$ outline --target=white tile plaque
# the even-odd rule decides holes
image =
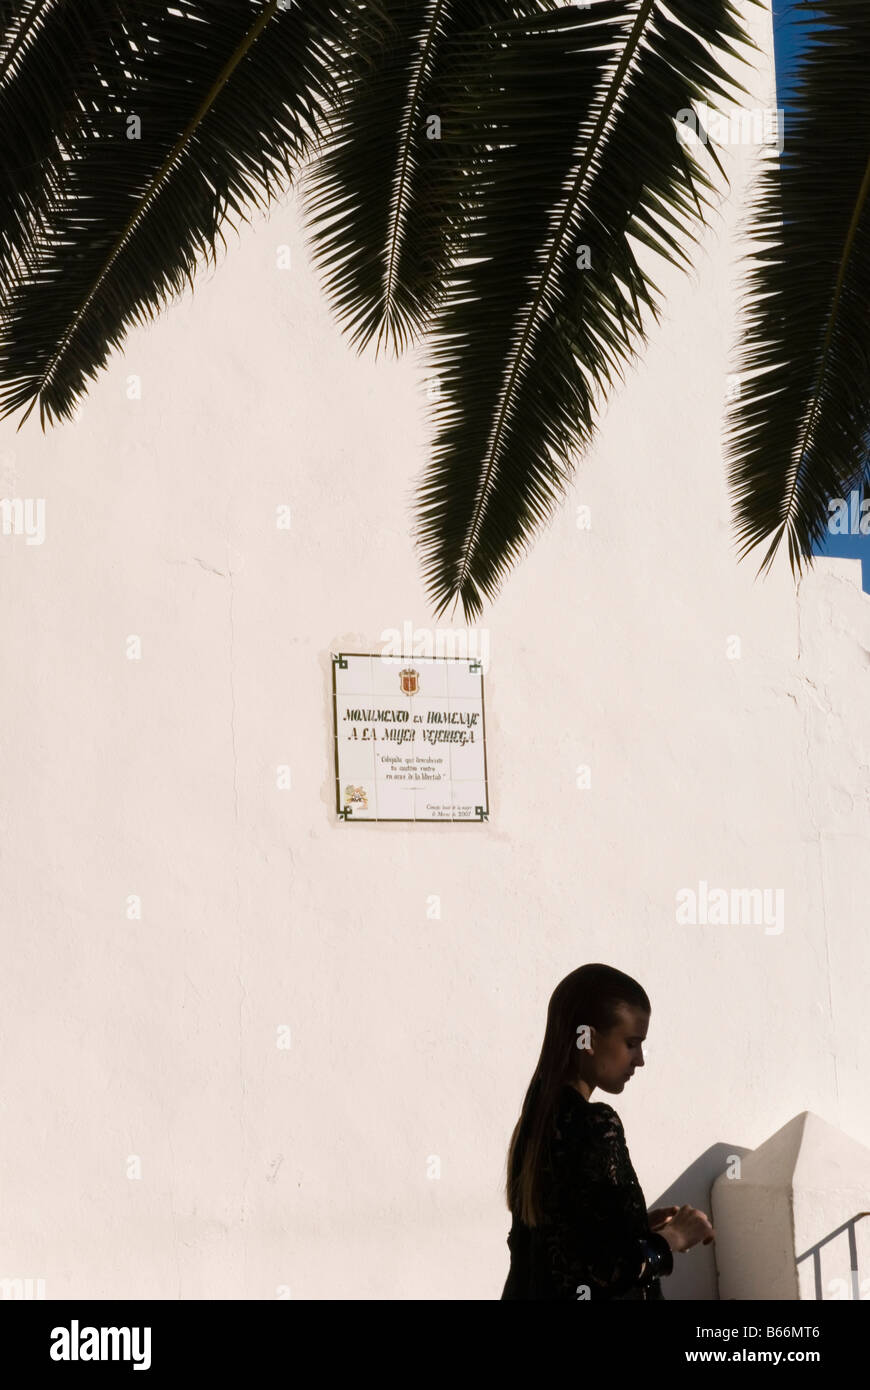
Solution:
[[[347,823],[370,821],[485,821],[489,813],[485,741],[483,674],[481,663],[473,658],[416,657],[404,658],[374,654],[335,653],[332,658],[337,814]]]

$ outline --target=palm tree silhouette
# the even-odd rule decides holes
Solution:
[[[598,0],[571,6],[548,0],[104,0],[0,0],[0,415],[38,410],[43,426],[67,418],[131,326],[154,317],[217,256],[226,234],[299,178],[313,254],[335,315],[357,348],[401,350],[421,340],[436,378],[432,452],[418,492],[416,536],[430,598],[438,615],[452,602],[474,621],[559,501],[610,391],[642,348],[662,301],[649,267],[659,261],[687,267],[722,171],[713,144],[694,146],[678,138],[686,112],[741,97],[734,60],[752,57],[739,4],[726,0]],[[870,8],[842,0],[810,0],[818,25],[805,58],[784,154],[759,179],[752,210],[757,256],[746,276],[740,394],[726,422],[731,482],[742,554],[767,540],[766,567],[786,537],[793,570],[799,569],[827,524],[827,503],[863,478],[867,455],[870,138]]]

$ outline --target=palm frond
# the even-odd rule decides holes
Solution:
[[[457,86],[450,65],[465,35],[484,32],[495,45],[498,22],[553,8],[552,0],[385,0],[389,23],[368,49],[358,50],[344,96],[331,118],[329,136],[320,159],[305,173],[303,191],[313,253],[334,313],[360,351],[375,337],[398,352],[423,332],[444,289],[445,278],[461,246],[466,222],[461,162],[456,157],[455,109],[450,96]]]
[[[92,115],[105,100],[106,90],[119,90],[126,59],[128,25],[139,25],[149,9],[147,0],[128,0],[124,6],[112,0],[78,0],[72,5],[60,0],[20,0],[3,6],[3,39],[0,43],[0,284],[5,289],[21,274],[44,227],[42,216],[51,201],[58,199],[73,145],[90,134]]]
[[[870,7],[847,0],[816,0],[800,5],[811,28],[808,47],[795,76],[780,163],[766,167],[755,188],[750,209],[751,264],[744,281],[742,337],[738,366],[739,391],[726,421],[726,448],[740,558],[765,541],[769,542],[758,572],[768,571],[785,538],[793,576],[810,564],[812,549],[827,534],[831,505],[867,477],[870,452],[870,201]]]
[[[39,403],[41,422],[72,414],[75,403],[133,323],[149,320],[192,279],[199,264],[215,258],[225,226],[234,226],[284,188],[315,134],[325,106],[336,98],[333,64],[345,17],[344,4],[296,0],[287,10],[273,0],[178,0],[170,7],[126,7],[118,60],[99,100],[67,142],[61,178],[41,198],[35,238],[8,296],[0,322],[0,405],[4,414]]]
[[[38,24],[40,17],[56,0],[0,0],[0,81],[4,80],[8,71],[14,63],[16,55],[22,51],[34,27]]]
[[[482,67],[473,81],[465,81],[467,118],[481,132],[473,172],[475,216],[467,264],[458,271],[433,325],[432,368],[440,382],[434,453],[419,490],[417,532],[429,593],[438,613],[461,599],[467,621],[475,619],[562,496],[572,471],[572,455],[591,441],[600,404],[644,341],[645,320],[657,312],[658,290],[634,252],[642,243],[664,261],[684,266],[714,185],[695,152],[676,137],[676,117],[696,103],[736,94],[722,62],[749,44],[733,4],[719,0],[601,0],[589,9],[569,6],[531,22],[505,26],[494,62],[490,36],[481,38]]]

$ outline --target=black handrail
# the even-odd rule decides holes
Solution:
[[[817,1243],[797,1258],[798,1264],[812,1255],[813,1261],[816,1300],[823,1300],[821,1281],[821,1267],[820,1254],[821,1248],[843,1232],[848,1230],[850,1264],[850,1270],[852,1281],[852,1299],[860,1299],[860,1290],[858,1280],[858,1265],[855,1229],[857,1221],[870,1215],[869,1211],[861,1211]]]

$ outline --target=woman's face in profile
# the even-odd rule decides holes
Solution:
[[[616,1025],[606,1033],[596,1032],[594,1036],[594,1050],[590,1058],[594,1069],[594,1085],[609,1093],[620,1093],[636,1068],[644,1066],[643,1043],[647,1035],[650,1017],[648,1012],[622,1004]]]

